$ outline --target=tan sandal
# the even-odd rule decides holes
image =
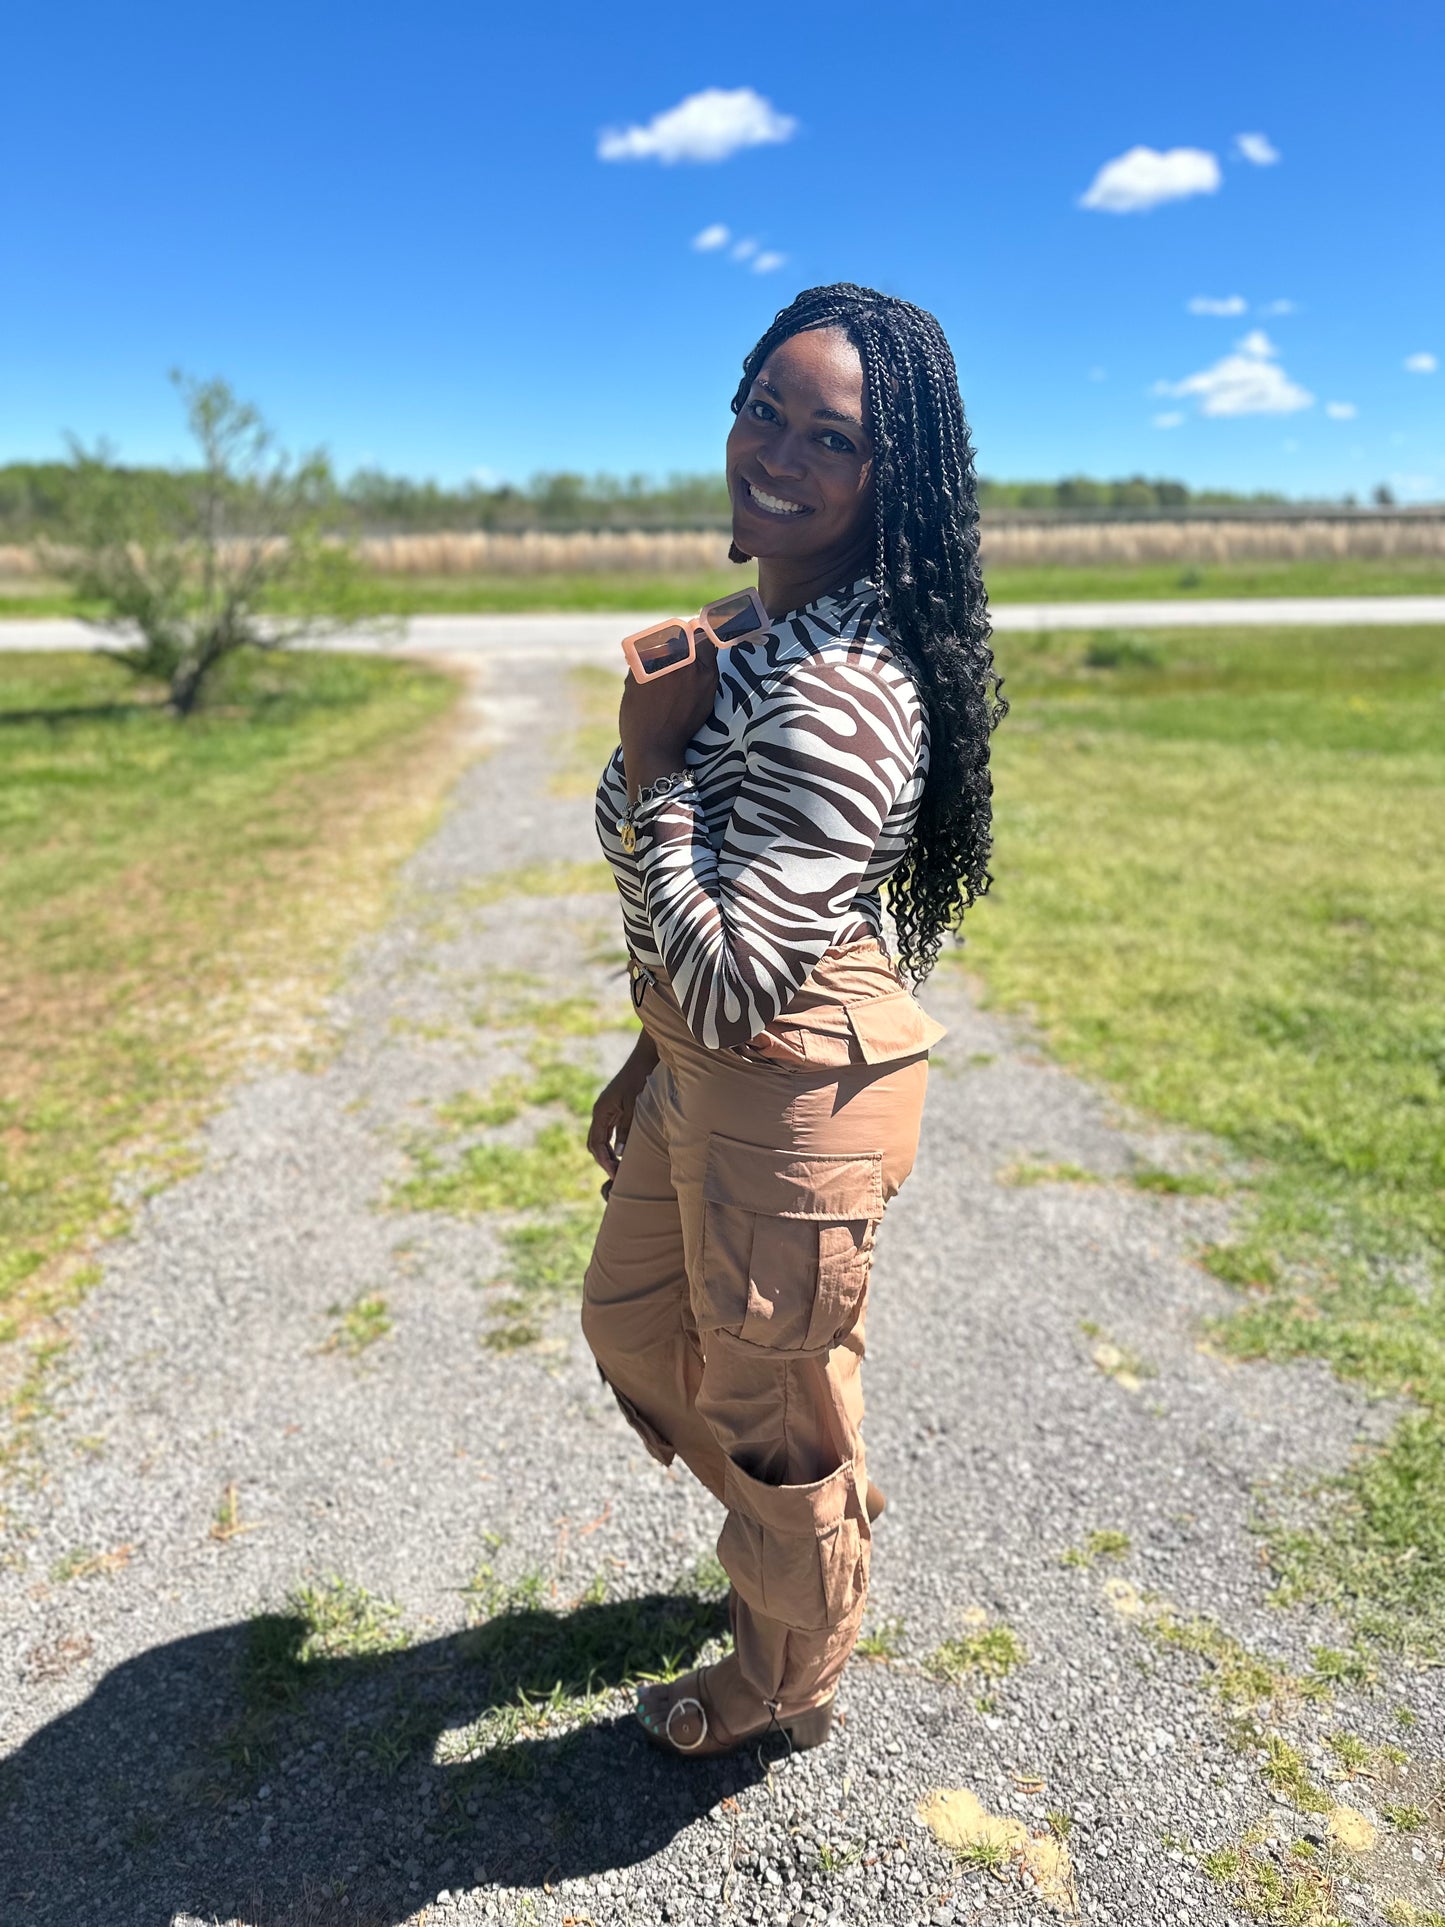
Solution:
[[[715,1758],[734,1753],[746,1746],[764,1741],[775,1728],[784,1738],[790,1750],[803,1750],[823,1744],[832,1730],[835,1698],[788,1718],[778,1718],[772,1710],[761,1723],[741,1733],[733,1733],[722,1720],[712,1703],[704,1681],[707,1668],[700,1668],[672,1683],[673,1688],[694,1682],[694,1691],[676,1693],[670,1700],[662,1726],[656,1725],[645,1697],[647,1689],[638,1689],[636,1715],[649,1739],[663,1751],[694,1758]]]

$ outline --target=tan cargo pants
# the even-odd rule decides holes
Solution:
[[[678,1455],[727,1509],[717,1551],[730,1580],[733,1629],[744,1682],[785,1717],[828,1699],[858,1636],[867,1590],[870,1546],[860,1378],[869,1269],[877,1224],[914,1163],[927,1074],[927,1050],[944,1032],[917,1005],[874,940],[829,951],[785,1014],[741,1051],[707,1051],[690,1034],[667,983],[633,965],[641,1018],[660,1054],[639,1101],[586,1277],[582,1325],[604,1376],[652,1455],[667,1465]]]

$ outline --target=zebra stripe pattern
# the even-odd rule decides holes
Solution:
[[[624,852],[616,827],[627,803],[620,745],[601,776],[595,809],[599,839],[618,885],[628,946],[641,964],[664,967],[691,1032],[709,1049],[738,1048],[764,1030],[784,1010],[828,947],[882,934],[881,887],[902,858],[918,812],[927,766],[926,719],[912,671],[879,625],[876,593],[866,579],[786,615],[764,639],[720,653],[714,711],[685,751],[697,787],[647,807],[636,822],[635,848]]]

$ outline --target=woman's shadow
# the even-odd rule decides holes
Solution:
[[[271,1614],[159,1646],[109,1672],[85,1701],[35,1733],[5,1765],[0,1799],[0,1916],[37,1927],[166,1927],[180,1914],[273,1927],[393,1927],[443,1890],[486,1882],[521,1888],[641,1862],[761,1769],[752,1755],[714,1763],[668,1761],[651,1748],[633,1720],[590,1703],[628,1680],[686,1665],[727,1626],[725,1603],[682,1592],[558,1611],[514,1604],[473,1630],[400,1650],[356,1650],[388,1643],[387,1621],[349,1621],[339,1654],[313,1618]]]

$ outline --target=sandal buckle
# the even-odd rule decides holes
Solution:
[[[664,1726],[664,1736],[669,1744],[680,1752],[692,1751],[704,1744],[708,1736],[708,1718],[706,1709],[700,1700],[691,1696],[686,1696],[672,1702]],[[673,1738],[671,1730],[674,1717],[682,1708],[696,1708],[701,1721],[702,1730],[698,1738],[689,1744]]]

